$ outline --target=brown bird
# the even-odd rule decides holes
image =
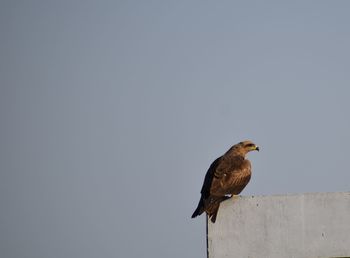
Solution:
[[[201,192],[201,197],[198,206],[191,217],[193,218],[200,215],[205,211],[213,223],[215,223],[219,207],[221,202],[230,198],[234,195],[238,195],[245,187],[248,183],[251,177],[251,163],[245,157],[248,152],[256,150],[259,151],[259,147],[250,141],[243,141],[233,146],[222,156],[216,159],[210,166],[206,174]]]

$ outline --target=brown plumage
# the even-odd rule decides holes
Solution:
[[[201,192],[201,198],[197,207],[192,216],[192,218],[200,215],[205,211],[213,223],[215,223],[218,210],[221,202],[235,195],[238,195],[245,187],[248,183],[251,177],[251,166],[250,161],[245,158],[246,154],[251,151],[255,150],[259,151],[259,147],[250,141],[243,141],[231,147],[225,154],[214,161],[209,168],[206,174]]]

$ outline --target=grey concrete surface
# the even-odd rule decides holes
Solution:
[[[313,193],[290,195],[235,197],[226,201],[221,205],[216,223],[208,223],[208,249],[210,258],[236,257],[263,258],[261,257],[276,258],[286,257],[301,258],[326,257],[350,257],[350,192],[340,192],[336,193]]]

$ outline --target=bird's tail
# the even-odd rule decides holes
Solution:
[[[204,201],[203,197],[201,197],[197,207],[193,214],[192,213],[192,218],[196,218],[194,217],[201,215],[204,211]]]
[[[217,215],[219,208],[220,203],[217,203],[216,205],[212,207],[211,211],[208,215],[208,216],[213,224],[214,223],[215,223]]]
[[[231,197],[225,196],[221,197],[210,197],[207,199],[205,201],[203,197],[202,196],[197,207],[192,216],[192,218],[201,215],[205,210],[208,215],[208,218],[214,223],[215,223],[220,204],[223,201],[230,198]]]
[[[220,205],[220,203],[232,197],[230,196],[224,196],[217,198],[213,198],[210,206],[207,210],[208,215],[212,222],[215,223],[217,215]]]

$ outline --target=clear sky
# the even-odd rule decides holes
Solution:
[[[8,258],[74,258],[115,257],[186,258],[205,257],[205,217],[189,219],[199,200],[203,178],[210,163],[238,141],[249,139],[261,146],[261,151],[248,154],[253,166],[253,177],[242,195],[263,195],[310,192],[349,191],[350,101],[350,1],[46,1],[5,1],[0,4],[0,256]]]

